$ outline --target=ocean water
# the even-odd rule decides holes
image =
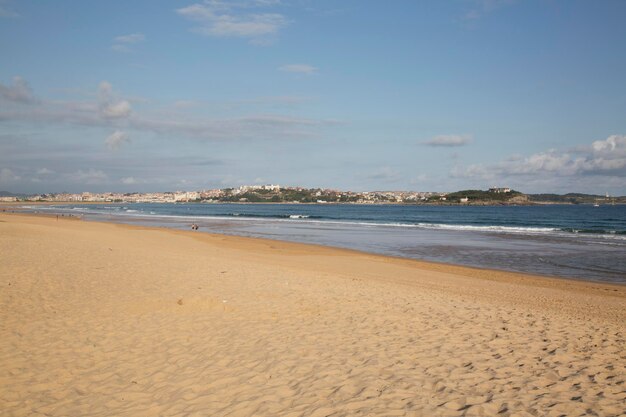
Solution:
[[[199,203],[159,204],[125,204],[100,205],[32,206],[25,209],[79,215],[85,219],[159,226],[186,229],[193,223],[200,225],[199,231],[284,240],[347,248],[388,255],[473,266],[546,275],[626,284],[626,206],[555,205],[537,206],[450,206],[291,204],[209,204]]]

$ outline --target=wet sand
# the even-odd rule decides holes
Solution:
[[[5,213],[0,213],[0,408],[3,416],[157,416],[378,416],[574,416],[583,415],[616,416],[626,414],[626,286],[573,281],[391,258],[332,248],[257,239]]]

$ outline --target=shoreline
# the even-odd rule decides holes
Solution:
[[[415,261],[323,246],[112,223],[78,221],[33,215],[0,213],[0,407],[8,416],[47,415],[135,416],[139,415],[302,416],[455,416],[584,415],[610,416],[624,413],[623,353],[625,349],[626,287],[589,283]]]
[[[399,256],[381,254],[354,249],[311,243],[307,243],[260,237],[225,234],[207,231],[197,231],[176,229],[163,226],[150,226],[110,221],[85,220],[78,216],[58,217],[58,221],[80,221],[87,224],[106,225],[112,225],[122,229],[152,231],[184,236],[206,243],[213,243],[217,240],[227,243],[231,247],[242,245],[253,250],[260,248],[270,248],[278,250],[305,252],[309,250],[329,256],[333,256],[338,254],[373,260],[383,263],[388,263],[404,266],[418,270],[450,274],[465,278],[541,288],[553,288],[566,289],[578,292],[612,296],[615,295],[626,298],[626,283],[617,283],[529,273],[496,269],[417,259]],[[3,215],[32,217],[36,218],[57,219],[55,214],[22,212],[12,213],[0,213],[0,222]]]
[[[282,242],[290,244],[299,244],[332,249],[350,251],[367,255],[386,257],[403,261],[423,263],[425,268],[429,268],[428,265],[432,265],[431,269],[439,265],[455,269],[456,273],[467,276],[479,276],[482,271],[491,271],[492,275],[496,273],[510,274],[527,279],[533,277],[545,280],[561,280],[565,282],[571,281],[592,284],[592,285],[601,284],[618,287],[626,287],[626,281],[622,282],[616,282],[572,276],[554,275],[512,270],[442,261],[422,259],[414,257],[380,253],[338,246],[328,245],[311,242],[301,242],[285,240],[278,238],[246,236],[224,233],[217,231],[207,231],[203,230],[197,233],[219,236],[226,236],[265,240],[273,242]],[[143,227],[175,231],[185,231],[164,225],[145,226],[147,225],[138,226],[128,219],[124,221],[93,219],[83,219],[83,214],[71,214],[68,218],[75,220],[84,220],[88,222],[114,224]],[[7,214],[21,214],[31,216],[55,217],[55,214],[51,214],[43,212],[36,212],[26,210],[22,211],[15,211]],[[82,204],[88,205],[93,203],[86,202]],[[0,215],[3,208],[0,204]],[[45,202],[40,205],[50,205]],[[101,205],[108,204],[103,202]],[[253,204],[251,203],[241,203],[244,204]]]

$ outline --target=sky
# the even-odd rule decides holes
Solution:
[[[0,0],[0,190],[26,193],[73,192],[140,192],[212,189],[257,184],[330,188],[355,191],[382,190],[447,191],[507,186],[526,193],[583,193],[626,195],[626,1],[526,0],[375,1],[371,0],[219,0],[54,1]]]

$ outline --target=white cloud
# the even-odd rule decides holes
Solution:
[[[107,81],[103,81],[99,84],[98,89],[98,91],[100,99],[101,100],[107,100],[111,95],[113,90],[112,89],[112,84]]]
[[[586,177],[600,177],[623,181],[626,176],[626,135],[611,135],[607,139],[594,141],[591,145],[578,148],[572,151],[561,151],[554,149],[536,153],[529,156],[513,156],[503,161],[493,164],[479,164],[471,165],[465,169],[456,167],[451,174],[454,177],[476,178],[484,180],[505,179],[511,179],[518,178],[520,182],[544,182],[549,179],[560,178],[570,178],[574,181]]]
[[[194,4],[189,6],[178,9],[176,11],[178,14],[192,20],[201,21],[210,21],[216,18],[216,15],[214,11],[217,7],[211,7],[199,4]]]
[[[106,81],[102,81],[99,86],[99,107],[101,115],[106,118],[116,119],[117,118],[125,118],[129,117],[132,111],[131,105],[129,101],[120,99],[115,96],[112,89],[112,85]]]
[[[43,168],[37,169],[35,172],[36,176],[31,177],[30,180],[31,182],[39,184],[45,181],[50,181],[54,179],[53,174],[56,174],[56,172],[47,168]]]
[[[223,37],[235,36],[236,37],[248,37],[255,38],[267,35],[272,35],[277,33],[280,27],[285,25],[285,20],[283,16],[279,14],[269,13],[263,14],[254,14],[241,18],[234,16],[225,15],[219,16],[219,18],[212,22],[211,26],[204,28],[201,32],[205,34]]]
[[[290,64],[279,67],[280,71],[288,72],[292,73],[307,74],[307,75],[316,73],[319,69],[315,67],[307,64]]]
[[[117,52],[128,53],[132,52],[132,49],[126,45],[122,44],[113,44],[111,47],[112,50]]]
[[[134,177],[126,177],[121,179],[121,183],[128,185],[131,185],[136,184],[140,181],[136,180]]]
[[[0,82],[0,97],[6,100],[14,102],[25,103],[33,103],[37,102],[29,85],[23,78],[19,76],[14,76],[12,85],[5,85]]]
[[[134,34],[123,35],[115,37],[114,40],[117,43],[122,43],[133,44],[137,43],[142,42],[145,40],[145,35],[141,33],[132,33]]]
[[[0,183],[8,183],[20,180],[22,178],[21,177],[15,174],[11,169],[7,168],[2,168],[0,171]]]
[[[594,153],[599,154],[611,154],[616,155],[625,156],[626,152],[626,135],[610,135],[607,139],[603,140],[594,141],[591,146]]]
[[[69,175],[69,179],[74,182],[88,184],[100,184],[104,183],[108,181],[108,176],[102,171],[91,168],[88,170],[79,170]]]
[[[101,107],[102,115],[108,118],[123,118],[128,117],[131,113],[131,104],[127,101],[124,100],[106,104]]]
[[[251,43],[260,44],[266,44],[274,36],[278,34],[279,30],[287,24],[287,19],[280,13],[247,13],[248,10],[270,7],[281,3],[277,1],[244,1],[226,2],[209,0],[201,4],[196,3],[176,10],[178,14],[190,20],[199,22],[200,26],[193,28],[194,32],[207,36],[220,37],[237,37],[250,39]]]
[[[140,33],[133,33],[130,34],[118,36],[113,39],[114,42],[110,49],[115,50],[113,51],[128,53],[132,51],[131,45],[135,45],[139,43],[144,42],[146,38],[144,34]]]
[[[336,125],[338,121],[300,118],[276,114],[259,113],[232,118],[218,118],[200,114],[197,109],[191,113],[183,114],[185,102],[182,109],[173,105],[166,111],[137,113],[131,106],[131,99],[123,97],[117,93],[109,82],[103,80],[98,87],[96,100],[64,101],[41,100],[38,106],[23,106],[19,103],[9,103],[5,106],[0,106],[0,121],[35,123],[54,126],[61,125],[65,126],[100,127],[123,131],[130,129],[142,132],[150,132],[170,137],[199,139],[204,140],[261,140],[310,138],[317,136],[317,130],[326,126]],[[259,102],[258,106],[275,106],[275,100],[268,100],[266,104]],[[288,103],[294,99],[284,98]]]
[[[284,138],[295,139],[305,137],[310,137],[314,134],[308,129],[337,123],[332,121],[324,121],[275,115],[257,115],[230,119],[204,120],[158,119],[150,118],[134,118],[130,120],[132,127],[141,130],[146,130],[161,134],[182,134],[186,136],[209,140],[256,139],[279,139]]]
[[[503,172],[515,175],[519,175],[543,173],[549,173],[562,176],[580,175],[619,174],[626,174],[626,135],[611,135],[607,139],[594,141],[590,146],[579,148],[574,152],[561,152],[553,149],[535,154],[525,158],[513,158],[500,168]]]
[[[116,150],[120,148],[124,144],[130,142],[130,139],[126,132],[120,131],[116,131],[106,138],[105,143],[108,149],[112,150]]]
[[[425,142],[426,145],[438,147],[457,147],[466,145],[472,142],[472,135],[439,135]]]

